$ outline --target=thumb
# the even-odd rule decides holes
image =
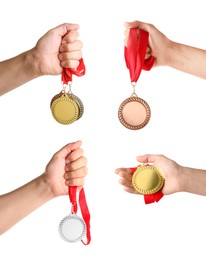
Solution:
[[[77,30],[79,29],[79,25],[77,24],[66,23],[62,24],[54,28],[54,29],[59,35],[60,36],[62,37],[66,35],[69,31],[73,30]]]
[[[142,29],[146,31],[148,31],[148,25],[145,23],[135,20],[136,21],[130,22],[125,22],[124,25],[127,29],[134,28],[138,28]]]
[[[71,143],[68,144],[61,148],[55,155],[61,157],[66,158],[68,155],[69,154],[74,150],[76,150],[78,148],[82,145],[82,141],[78,140],[80,141],[78,141]]]
[[[155,156],[154,155],[146,154],[147,155],[137,156],[136,158],[138,162],[145,163],[154,163],[155,161]]]

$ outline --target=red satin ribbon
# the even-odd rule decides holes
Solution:
[[[164,195],[160,189],[158,192],[151,194],[144,194],[144,198],[145,204],[149,204],[151,203],[158,202]],[[132,176],[135,171],[136,171],[137,167],[134,167],[130,168],[132,172]]]
[[[150,56],[150,58],[145,60],[146,51],[148,43],[148,39],[149,35],[148,32],[141,29],[131,28],[129,34],[128,40],[127,47],[125,45],[124,52],[124,53],[126,65],[129,70],[130,74],[131,82],[137,82],[138,79],[142,70],[147,70],[147,71],[151,69],[156,59],[152,56]]]
[[[84,219],[87,228],[86,231],[87,240],[86,244],[82,239],[81,241],[84,245],[88,245],[89,244],[91,240],[90,229],[90,215],[88,207],[86,201],[85,193],[83,188],[82,188],[79,193],[79,203],[83,219]],[[77,213],[77,209],[78,209],[76,197],[77,191],[77,186],[69,186],[69,190],[68,190],[70,201],[72,205],[72,213]]]
[[[72,76],[73,74],[77,76],[81,76],[85,75],[86,70],[83,59],[82,57],[79,61],[79,64],[77,68],[75,69],[67,68],[63,68],[62,73],[62,78],[61,76],[63,84],[68,84],[68,82],[72,82]]]

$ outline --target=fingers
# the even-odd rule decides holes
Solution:
[[[135,188],[125,187],[124,186],[124,191],[125,191],[132,194],[140,194],[138,193],[133,189]]]
[[[70,172],[74,171],[87,165],[87,160],[86,158],[82,156],[82,157],[79,158],[74,161],[67,164],[66,163],[65,170],[65,171]]]
[[[83,144],[82,143],[80,140],[72,143],[70,143],[68,144],[63,147],[57,152],[55,153],[54,157],[66,158],[70,153],[76,149],[81,148],[79,147]]]
[[[68,154],[65,161],[66,163],[65,168],[65,172],[64,177],[66,181],[65,182],[66,185],[69,186],[75,186],[82,187],[84,184],[86,175],[88,174],[87,163],[88,161],[86,160],[88,159],[83,156],[84,152],[80,147]]]
[[[84,185],[86,175],[88,174],[88,170],[86,166],[84,166],[76,170],[72,171],[68,171],[68,172],[66,171],[64,175],[65,180],[65,184],[68,186],[80,186],[80,187]]]
[[[137,21],[129,22],[125,22],[124,25],[127,29],[134,28],[138,28],[148,31],[149,29],[149,24],[141,22],[136,20]]]
[[[120,183],[123,187],[124,185],[124,190],[127,192],[136,194],[137,193],[134,189],[132,183],[132,170],[129,168],[117,168],[115,171],[115,173],[119,175],[120,179],[119,180],[119,185]]]
[[[62,60],[61,64],[64,64],[64,66],[70,62],[70,66],[71,64],[71,62],[77,60],[75,61],[79,61],[81,59],[82,55],[82,54],[81,50],[77,50],[75,51],[70,51],[62,53],[59,54],[59,58],[61,62]]]
[[[81,41],[77,40],[76,41],[63,44],[60,46],[60,52],[63,53],[77,51],[81,50],[81,49],[83,45]]]
[[[88,174],[88,170],[86,166],[87,164],[87,159],[84,157],[79,158],[79,159],[72,163],[70,163],[65,166],[65,172],[64,177],[66,181],[65,182],[66,185],[75,186],[83,186],[84,184],[84,180],[87,174]]]
[[[78,32],[73,30],[67,33],[62,40],[62,43],[59,49],[60,52],[59,57],[60,63],[62,67],[69,68],[77,68],[79,64],[79,61],[82,57],[82,52],[81,50],[83,46],[82,42],[79,40],[78,39],[79,34]]]
[[[79,32],[75,30],[72,30],[68,32],[67,33],[62,39],[62,44],[69,43],[73,42],[77,40],[79,36]]]

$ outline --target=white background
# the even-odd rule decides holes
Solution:
[[[152,113],[151,120],[145,128],[137,131],[128,130],[121,125],[117,116],[118,107],[123,100],[130,96],[132,90],[130,85],[129,72],[126,68],[123,53],[124,21],[138,20],[152,23],[169,38],[179,42],[205,49],[206,45],[205,26],[205,1],[169,1],[158,0],[140,1],[136,0],[108,1],[72,1],[68,0],[50,1],[15,1],[7,0],[2,3],[0,9],[0,60],[7,59],[33,47],[38,39],[51,28],[65,22],[80,23],[80,39],[84,42],[83,55],[87,71],[85,77],[73,77],[73,93],[80,97],[84,104],[84,115],[79,121],[67,126],[59,124],[53,119],[49,107],[51,98],[62,89],[60,76],[47,76],[36,79],[1,97],[0,106],[0,193],[4,194],[22,185],[41,174],[52,155],[66,143],[81,139],[88,162],[89,173],[86,179],[85,190],[91,217],[91,245],[85,246],[81,243],[70,244],[63,241],[58,235],[58,225],[61,219],[70,212],[69,200],[67,196],[54,199],[32,213],[0,237],[0,260],[19,259],[83,259],[87,260],[122,259],[205,259],[206,205],[205,197],[184,193],[178,193],[165,197],[158,203],[145,205],[142,196],[127,194],[118,183],[118,177],[114,173],[115,168],[136,166],[136,156],[146,153],[157,153],[163,154],[183,165],[206,169],[205,150],[206,143],[205,136],[206,87],[204,80],[166,67],[155,68],[148,72],[143,71],[137,84],[137,94],[149,103]]]

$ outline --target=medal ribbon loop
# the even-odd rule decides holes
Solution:
[[[70,82],[72,82],[72,75],[81,76],[85,75],[86,70],[85,65],[82,57],[79,61],[79,64],[77,68],[76,69],[68,68],[63,68],[62,73],[61,79],[62,79],[63,84],[67,84],[66,85]]]
[[[148,43],[149,34],[148,32],[141,29],[134,28],[130,28],[127,46],[128,47],[125,46],[124,50],[124,54],[126,65],[129,70],[130,74],[130,78],[132,83],[136,83],[139,77],[142,70],[149,70],[153,67],[155,60],[156,59],[152,56],[149,58],[145,60],[146,51]]]
[[[79,193],[79,203],[83,219],[84,219],[85,223],[87,228],[86,229],[87,242],[85,243],[82,239],[81,241],[84,245],[88,245],[89,244],[91,240],[90,229],[90,215],[88,207],[86,201],[85,193],[83,188],[82,187]],[[71,213],[76,214],[78,209],[76,196],[77,192],[77,186],[69,186],[68,190],[70,201],[72,205]]]

